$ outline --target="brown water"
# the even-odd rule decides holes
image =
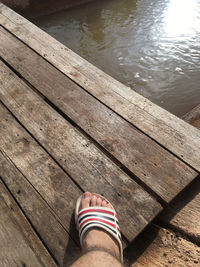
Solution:
[[[40,18],[34,21],[37,25],[71,49],[104,71],[149,99],[173,113],[179,116],[181,116],[195,106],[200,103],[200,0],[104,0],[100,0],[68,10]]]

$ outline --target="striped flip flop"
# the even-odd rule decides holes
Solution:
[[[103,229],[114,237],[117,241],[119,245],[120,249],[121,258],[121,262],[123,262],[123,252],[121,240],[121,236],[119,226],[118,218],[115,210],[111,204],[112,208],[98,207],[90,207],[83,209],[82,208],[79,212],[82,196],[80,196],[77,200],[76,204],[75,213],[75,220],[77,229],[79,232],[80,243],[82,247],[83,235],[90,229],[94,227],[98,227],[102,229]],[[100,197],[104,199],[109,203],[110,203],[107,199],[95,193],[96,194],[92,194]]]

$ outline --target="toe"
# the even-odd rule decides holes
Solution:
[[[98,207],[102,206],[102,200],[99,196],[97,199],[96,205],[97,203],[97,206],[100,206]]]
[[[81,202],[81,209],[88,208],[90,205],[91,196],[92,196],[90,192],[85,192],[82,197]]]
[[[109,203],[106,204],[107,208],[113,209],[111,204]]]
[[[103,207],[107,207],[107,202],[104,200],[103,199],[101,206]]]
[[[97,205],[96,202],[97,202],[97,198],[94,194],[91,199],[91,206],[93,206],[93,207]]]

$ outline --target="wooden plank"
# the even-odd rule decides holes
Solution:
[[[199,221],[200,215],[200,175],[196,180],[191,183],[183,192],[176,197],[159,217],[159,219],[162,223],[169,224],[174,228],[181,232],[185,233],[189,236],[199,244],[200,242],[200,219]],[[196,107],[182,117],[187,121],[187,122],[193,124],[196,128],[200,130],[200,105],[196,106]]]
[[[147,228],[134,243],[130,245],[126,254],[125,253],[125,258],[128,258],[130,263],[128,266],[133,267],[142,267],[146,266],[151,267],[168,267],[172,266],[177,267],[192,267],[199,266],[200,260],[200,248],[196,245],[185,239],[178,234],[168,230],[164,228],[160,228],[153,226]]]
[[[177,197],[176,197],[159,217],[159,221],[165,225],[170,225],[174,229],[176,229],[189,236],[194,240],[200,245],[200,219],[199,221],[200,215],[200,176],[187,188]]]
[[[183,120],[184,120],[189,123],[195,127],[200,130],[200,104],[198,105],[191,110],[191,111],[187,113],[183,116]]]
[[[28,133],[16,121],[1,104],[0,107],[0,115],[1,113],[0,122],[1,122],[0,129],[1,136],[0,143],[0,148],[9,157],[30,183],[43,198],[52,209],[62,223],[62,224],[66,229],[70,229],[71,221],[73,214],[75,202],[82,192],[74,183],[70,178],[54,161]]]
[[[58,107],[80,127],[99,143],[154,191],[163,199],[168,202],[172,199],[190,182],[198,175],[193,171],[183,163],[155,142],[132,126],[126,121],[101,103],[77,85],[70,80],[46,61],[28,47],[14,37],[4,29],[0,27],[0,33],[2,37],[0,41],[0,56],[44,95]]]
[[[2,4],[0,6],[1,13],[0,20],[1,24],[45,58],[73,80],[84,88],[91,94],[111,108],[145,133],[196,169],[200,172],[200,159],[199,155],[200,147],[200,133],[194,127],[190,126],[180,119],[154,104],[129,88],[123,85],[111,77],[92,65],[70,50],[40,29]]]
[[[121,222],[121,231],[130,242],[162,209],[159,203],[146,192],[135,182],[123,172],[88,140],[83,136],[69,123],[46,103],[36,94],[29,89],[27,85],[1,62],[0,67],[2,80],[0,82],[0,93],[2,101],[18,119],[53,157],[55,158],[64,169],[84,190],[100,193],[106,196],[116,208]],[[1,140],[4,151],[11,150],[14,146],[14,150],[18,149],[18,153],[11,153],[7,156],[14,158],[11,160],[20,168],[32,159],[27,160],[26,147],[31,146],[30,138],[20,139],[18,145],[14,142],[12,138],[8,137],[5,131]],[[64,191],[58,196],[58,201],[65,197],[67,190],[64,190],[62,183],[57,184]],[[9,131],[9,137],[12,133],[16,138],[16,132],[11,128]],[[29,167],[29,172],[31,167],[34,171],[34,161]],[[3,122],[1,124],[1,131],[4,131]],[[19,153],[22,147],[23,152]],[[2,120],[4,121],[3,115]]]
[[[35,233],[12,197],[9,193],[4,185],[0,179],[0,238],[1,242],[0,251],[0,258],[1,266],[30,266],[30,262],[32,266],[57,266]]]
[[[54,212],[51,208],[46,202],[40,194],[22,174],[16,167],[6,154],[0,151],[0,174],[2,179],[9,189],[12,194],[15,198],[25,214],[39,235],[42,240],[51,252],[54,257],[59,265],[62,266],[64,261],[69,264],[75,257],[79,252],[79,248],[70,237],[66,229],[66,225],[60,221],[57,217]],[[12,116],[6,116],[11,123],[10,117]],[[69,233],[74,237],[74,232]],[[44,178],[46,175],[44,172]],[[62,212],[65,212],[64,208]],[[14,120],[11,122],[14,123]]]

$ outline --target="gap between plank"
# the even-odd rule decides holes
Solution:
[[[24,129],[25,129],[28,134],[36,141],[39,146],[41,146],[44,151],[53,159],[56,163],[70,178],[77,187],[83,192],[84,192],[84,191],[80,185],[75,181],[71,175],[66,172],[60,164],[55,158],[54,160],[54,157],[47,151],[45,147],[44,148],[42,144],[40,144],[40,143],[29,131],[18,119],[9,109],[0,99],[0,102],[9,112],[15,119],[20,125]]]
[[[66,171],[60,164],[46,149],[29,131],[18,119],[0,99],[0,102],[8,111],[20,125],[23,129],[27,131],[27,132],[37,143],[54,161],[70,178],[75,185],[83,192],[84,192],[83,188],[75,181],[71,175],[67,172]],[[76,242],[67,230],[62,224],[60,221],[58,216],[53,212],[51,213],[54,214],[56,218],[61,225],[67,232],[72,239],[77,244]],[[130,243],[126,237],[125,237],[122,232],[121,235],[123,240],[126,244],[127,246]],[[26,178],[12,161],[9,157],[10,160],[16,168],[25,178],[27,180]],[[52,211],[52,209],[49,205],[43,198],[39,192],[35,189],[37,192],[42,198],[45,202],[50,208]],[[34,189],[35,188],[32,184],[28,181],[31,185]],[[28,81],[27,84],[29,84]],[[149,194],[151,195],[150,192]]]
[[[63,74],[74,83],[91,96],[93,97],[99,102],[103,105],[105,106],[124,120],[132,126],[136,128],[138,131],[142,133],[164,149],[165,150],[183,162],[193,170],[199,173],[200,173],[197,169],[192,166],[181,157],[180,157],[170,150],[156,140],[152,137],[129,121],[120,114],[114,110],[91,93],[88,91],[78,83],[67,75],[66,73],[62,71],[56,66],[52,63],[46,58],[38,52],[31,47],[25,42],[17,36],[12,32],[5,27],[4,25],[0,24],[0,26],[25,45],[39,56],[42,58],[47,62],[61,73]],[[21,75],[20,73],[19,73],[11,66],[1,57],[0,58],[15,74],[17,74],[21,79],[22,77],[24,81],[25,80]],[[27,81],[29,85],[29,86],[34,87]],[[120,97],[121,97],[123,98],[124,97],[120,95]],[[42,95],[41,92],[40,95]]]
[[[0,58],[4,64],[8,67],[21,79],[27,84],[29,88],[35,92],[48,104],[74,127],[78,130],[78,132],[88,139],[102,152],[116,165],[125,173],[146,191],[152,197],[164,207],[167,205],[167,202],[164,200],[147,185],[141,180],[131,171],[123,164],[117,159],[101,145],[94,139],[88,134],[61,110],[49,100],[28,81],[9,64],[1,57]],[[84,191],[81,187],[63,168],[56,160],[53,156],[49,154],[49,153],[39,142],[21,123],[10,110],[6,107],[13,116],[22,127],[26,129],[26,130],[37,142],[53,159],[58,165],[71,179],[82,192]]]
[[[78,246],[78,245],[75,239],[73,239],[73,238],[68,231],[68,230],[62,223],[60,219],[56,214],[49,204],[46,201],[40,193],[32,184],[21,171],[15,164],[9,156],[4,152],[0,150],[0,154],[1,152],[3,156],[8,158],[9,160],[17,170],[31,186],[37,193],[49,208],[49,209],[51,213],[55,218],[57,221],[61,226],[68,234],[73,241],[74,241],[77,246]],[[19,206],[21,207],[17,200],[15,198],[11,191],[9,189],[9,191],[13,196],[13,197]],[[34,228],[34,227],[29,219],[28,220],[31,224],[33,228]],[[10,188],[7,185],[5,186],[8,188]],[[4,179],[0,176],[0,177],[2,180]],[[3,180],[4,184],[7,184],[4,182]],[[3,102],[2,105],[4,105]],[[5,105],[4,107],[6,108]],[[10,112],[8,109],[7,110]],[[28,218],[27,215],[26,217]],[[35,231],[37,232],[36,229]],[[1,104],[1,100],[0,102]],[[38,234],[39,236],[39,233]]]
[[[4,181],[2,177],[0,175],[0,178],[1,182],[2,182],[9,193],[12,197],[15,202],[20,210],[21,211],[28,222],[33,230],[36,234],[39,240],[40,240],[42,244],[48,252],[56,264],[58,265],[58,263],[54,256],[46,245],[43,241],[43,240],[40,235],[32,224],[28,217],[27,217],[25,213],[16,199],[12,193],[7,185]]]

